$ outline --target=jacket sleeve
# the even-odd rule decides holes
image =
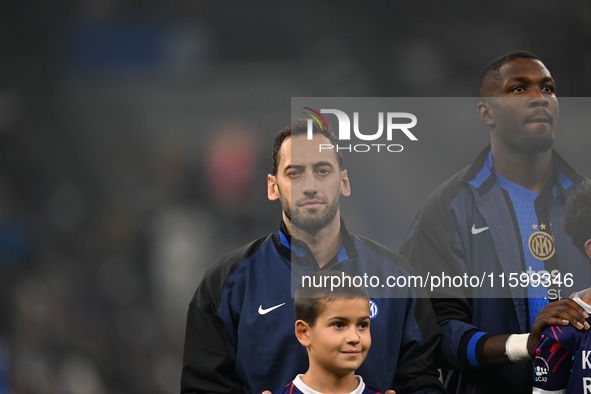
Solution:
[[[432,197],[411,224],[404,242],[400,249],[400,253],[407,258],[410,263],[423,277],[430,276],[461,276],[468,271],[466,266],[464,246],[449,216],[447,204],[440,200]],[[480,368],[480,364],[484,361],[482,353],[484,343],[488,337],[484,332],[469,323],[472,317],[472,306],[462,289],[447,286],[435,288],[429,293],[437,321],[441,329],[441,342],[437,352],[437,362],[439,366],[446,368],[465,369]]]
[[[240,393],[241,391],[235,381],[234,372],[234,360],[227,348],[225,341],[223,324],[221,320],[216,314],[191,304],[189,307],[187,320],[181,380],[181,393]]]
[[[234,394],[241,393],[234,371],[235,367],[235,360],[228,348],[226,341],[224,323],[217,313],[225,282],[237,265],[226,264],[222,261],[206,273],[191,302],[188,310],[181,378],[181,393],[230,393]]]
[[[445,391],[439,379],[439,373],[435,365],[434,355],[440,339],[440,332],[429,299],[424,297],[408,298],[408,305],[407,316],[404,331],[404,337],[401,352],[400,363],[396,370],[394,388],[397,394],[414,393],[444,393]]]
[[[400,309],[390,317],[394,321],[394,326],[398,327],[401,321],[404,321],[400,335],[396,339],[400,345],[392,389],[398,394],[421,393],[445,393],[445,389],[439,379],[439,374],[435,362],[435,352],[442,336],[428,294],[420,287],[409,287],[399,287],[403,292],[398,294],[395,298],[402,303]],[[416,276],[417,272],[404,257],[366,238],[361,237],[365,244],[370,248],[394,263],[395,271],[387,273],[397,276]]]

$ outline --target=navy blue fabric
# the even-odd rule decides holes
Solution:
[[[492,274],[497,278],[500,273],[522,272],[521,246],[516,238],[513,220],[501,188],[496,183],[493,167],[488,163],[490,146],[481,153],[473,164],[458,173],[438,187],[429,198],[410,226],[400,251],[420,273],[445,271],[448,275],[475,275]],[[493,292],[484,288],[473,288],[468,294],[460,290],[448,289],[431,294],[434,308],[442,330],[442,338],[439,356],[443,367],[452,370],[447,376],[449,392],[466,393],[531,393],[533,377],[531,363],[520,363],[493,369],[475,370],[473,366],[464,364],[458,353],[468,351],[460,347],[463,335],[475,329],[494,335],[514,333],[524,333],[529,331],[526,289],[519,287],[497,286]],[[563,290],[563,297],[568,297],[572,292],[589,286],[591,267],[587,260],[574,246],[560,226],[565,199],[582,179],[557,153],[552,152],[559,185],[549,210],[550,230],[555,240],[558,268],[563,275],[568,273],[573,275],[574,286]],[[473,234],[473,228],[486,230]]]
[[[532,192],[510,181],[496,173],[496,180],[499,186],[508,193],[518,225],[517,231],[520,233],[521,245],[523,251],[525,270],[539,272],[545,269],[544,261],[540,260],[533,256],[529,249],[529,237],[533,232],[538,230],[537,226],[540,221],[537,216],[535,204],[538,194]],[[548,304],[548,292],[546,287],[538,285],[534,286],[534,282],[532,279],[527,287],[529,327],[529,332],[532,329],[535,316],[537,316],[540,310]]]
[[[308,365],[307,351],[298,342],[294,333],[295,313],[292,295],[302,276],[311,274],[320,268],[303,242],[287,237],[285,231],[256,241],[252,245],[225,258],[207,273],[190,304],[186,334],[184,363],[181,388],[183,393],[219,392],[260,394],[265,390],[277,391],[298,374],[306,372]],[[440,334],[428,297],[414,298],[414,292],[407,289],[396,289],[398,298],[372,298],[378,305],[379,314],[371,322],[372,346],[365,361],[356,373],[368,384],[381,390],[395,389],[399,394],[437,392],[443,391],[433,359]],[[373,242],[347,233],[343,226],[343,246],[337,256],[322,269],[339,269],[351,275],[406,275],[413,270],[401,256]],[[219,342],[221,330],[224,344]],[[272,311],[263,313],[274,306]]]
[[[294,332],[295,317],[293,300],[290,290],[292,285],[296,287],[302,275],[311,275],[315,270],[311,265],[295,267],[293,276],[290,262],[280,255],[272,242],[268,241],[252,256],[244,260],[225,284],[218,313],[225,325],[228,348],[236,361],[236,373],[239,380],[247,385],[245,392],[259,393],[266,389],[274,390],[294,376],[294,372],[306,372],[308,361],[306,351],[296,340]],[[413,301],[405,299],[378,299],[381,315],[372,321],[372,348],[377,349],[391,349],[391,352],[371,350],[365,362],[357,373],[373,386],[387,389],[392,387],[395,371],[401,356],[401,345],[420,347],[422,343],[421,333],[413,315],[408,314],[407,308],[412,308]],[[332,265],[330,269],[339,269],[351,274],[371,272],[375,269],[366,264],[386,264],[391,274],[401,275],[406,273],[386,259],[366,249],[360,241],[356,240],[355,245],[362,256]],[[283,307],[262,316],[257,311],[259,307],[267,308],[284,303]],[[392,317],[400,317],[403,324],[393,324]],[[281,343],[281,352],[273,348]]]

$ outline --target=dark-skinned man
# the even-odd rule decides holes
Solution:
[[[439,354],[448,390],[452,393],[531,393],[533,377],[531,358],[542,329],[550,325],[572,325],[580,329],[588,329],[587,312],[567,296],[579,289],[565,286],[565,279],[589,278],[591,273],[589,265],[561,229],[560,223],[565,199],[583,179],[552,149],[558,114],[555,83],[549,71],[537,56],[525,51],[513,51],[493,61],[483,72],[480,91],[481,100],[477,108],[480,119],[490,128],[490,146],[480,153],[474,163],[449,179],[434,191],[413,221],[400,251],[420,273],[444,272],[449,275],[489,275],[497,281],[493,291],[473,287],[468,291],[451,288],[439,289],[432,294],[433,306],[442,331],[442,340]],[[535,286],[521,282],[508,282],[510,278],[551,277],[545,285]],[[500,279],[503,274],[506,280],[502,288]]]

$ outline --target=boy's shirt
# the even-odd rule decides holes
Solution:
[[[312,389],[305,384],[301,379],[301,373],[290,383],[274,394],[323,394],[319,392]],[[369,386],[366,386],[361,376],[355,375],[359,382],[357,388],[348,394],[381,394],[381,393]]]
[[[591,330],[578,330],[571,325],[546,327],[542,333],[541,339],[535,349],[534,370],[534,382],[533,393],[543,394],[541,393],[566,394],[575,393],[582,394],[591,393]],[[591,316],[591,305],[584,303],[580,297],[584,291],[577,294],[573,300],[582,306]],[[591,317],[587,320],[591,325]]]

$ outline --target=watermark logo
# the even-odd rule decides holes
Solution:
[[[353,120],[343,111],[336,109],[321,109],[317,111],[309,107],[302,107],[310,112],[303,112],[309,116],[308,123],[307,137],[311,140],[313,137],[313,122],[317,123],[321,129],[328,129],[328,125],[322,114],[331,114],[336,117],[338,125],[338,130],[337,135],[340,143],[336,146],[329,144],[319,144],[319,151],[333,149],[338,151],[361,152],[377,151],[400,152],[404,149],[403,145],[398,143],[390,143],[399,136],[403,136],[407,138],[411,141],[418,141],[418,138],[409,130],[417,125],[417,118],[414,114],[406,112],[377,112],[378,123],[377,131],[360,130],[359,112],[353,112]],[[354,138],[359,140],[373,143],[346,144]],[[378,143],[385,140],[389,143]]]
[[[328,130],[328,126],[326,121],[322,115],[317,111],[311,108],[307,107],[303,107],[303,108],[308,110],[312,112],[313,113],[307,112],[302,112],[305,114],[309,116],[313,119],[314,119],[321,129],[322,130]],[[312,139],[312,130],[310,126],[308,126],[308,139]],[[319,121],[322,120],[322,122]]]

